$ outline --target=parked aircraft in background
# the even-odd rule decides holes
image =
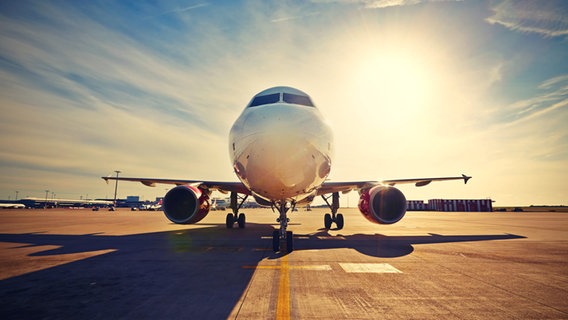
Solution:
[[[211,202],[211,210],[226,210],[227,206],[227,202],[223,199],[215,198],[213,198]]]
[[[140,208],[140,210],[155,211],[156,211],[162,210],[162,205],[163,201],[161,198],[160,200],[149,204],[143,204]]]
[[[25,205],[20,203],[0,203],[0,208],[5,209],[21,209],[25,208]]]
[[[32,207],[39,205],[44,206],[52,207],[59,206],[63,207],[78,206],[94,206],[98,207],[105,206],[109,206],[113,204],[113,201],[103,200],[79,199],[71,199],[45,198],[27,197],[20,200],[23,202],[28,202],[32,203]]]
[[[209,198],[213,189],[230,194],[230,206],[233,212],[226,215],[226,228],[232,228],[236,222],[241,229],[245,227],[245,215],[238,212],[248,197],[252,196],[259,204],[270,206],[278,213],[279,229],[273,232],[273,251],[293,251],[293,233],[287,230],[289,219],[286,213],[297,206],[311,203],[315,197],[321,196],[331,210],[324,217],[324,225],[328,230],[334,223],[340,230],[344,225],[344,216],[339,212],[339,194],[355,190],[360,193],[359,210],[371,223],[390,224],[398,222],[405,214],[407,207],[406,197],[394,185],[400,183],[413,183],[417,186],[425,186],[433,181],[462,180],[466,183],[471,177],[465,175],[452,177],[397,179],[376,181],[326,182],[331,169],[333,148],[332,130],[306,93],[290,87],[274,87],[263,91],[254,96],[234,124],[229,134],[229,150],[233,168],[240,182],[230,182],[121,177],[101,177],[106,180],[137,181],[151,187],[158,183],[178,185],[166,193],[163,202],[164,213],[173,223],[190,224],[202,220],[210,210]]]

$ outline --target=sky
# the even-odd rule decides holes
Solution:
[[[46,196],[58,198],[113,198],[114,183],[107,184],[100,178],[121,170],[121,176],[236,181],[228,155],[228,131],[251,97],[266,88],[282,85],[295,87],[309,94],[334,129],[335,151],[330,180],[347,181],[466,175],[474,176],[466,185],[459,182],[441,182],[422,187],[399,185],[408,199],[494,199],[495,205],[568,204],[568,4],[563,1],[466,1],[369,0],[253,1],[0,1],[0,199]],[[118,196],[139,195],[146,201],[163,195],[169,186],[146,187],[141,184],[120,182]],[[342,205],[356,206],[358,196],[352,192]]]

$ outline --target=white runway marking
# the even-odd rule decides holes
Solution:
[[[341,267],[345,272],[350,273],[403,273],[387,263],[339,263]]]

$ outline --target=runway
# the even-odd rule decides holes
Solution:
[[[0,210],[0,319],[53,319],[70,318],[93,319],[125,318],[148,319],[467,319],[568,319],[568,213],[465,213],[409,212],[399,223],[392,225],[375,225],[368,222],[354,209],[339,210],[345,215],[345,229],[327,231],[323,228],[323,209],[292,212],[289,228],[295,235],[295,251],[285,256],[271,251],[271,234],[277,216],[268,209],[243,209],[247,216],[247,228],[227,230],[225,226],[226,211],[212,212],[197,225],[173,225],[160,212],[102,211],[50,209],[46,210]]]

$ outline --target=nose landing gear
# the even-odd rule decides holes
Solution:
[[[287,217],[287,213],[289,209],[286,202],[281,202],[276,204],[279,213],[279,217],[276,221],[280,224],[280,228],[278,230],[274,230],[272,236],[272,240],[273,248],[274,252],[292,252],[294,248],[293,241],[293,231],[286,231],[289,220]],[[294,204],[291,205],[294,206]]]

